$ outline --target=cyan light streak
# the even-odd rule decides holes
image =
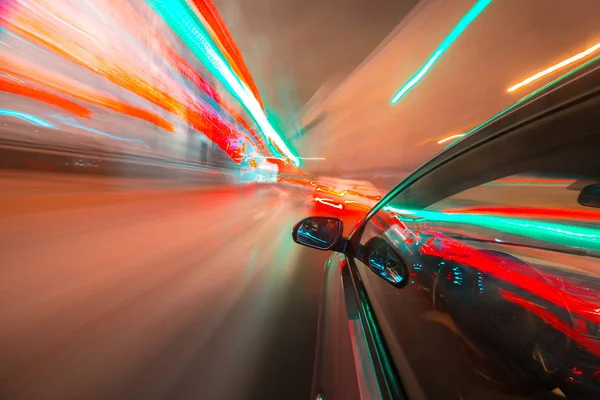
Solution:
[[[140,139],[129,138],[117,136],[106,132],[102,131],[80,124],[70,122],[72,123],[64,123],[67,125],[77,128],[99,135],[113,139],[121,141],[140,144],[146,147],[149,147],[145,142]]]
[[[33,115],[12,110],[6,109],[0,109],[0,115],[2,115],[17,118],[38,126],[48,128],[52,128],[56,130],[57,126],[38,117]]]
[[[52,117],[60,121],[65,125],[66,125],[80,129],[102,136],[121,141],[140,144],[146,147],[149,147],[143,140],[139,139],[123,137],[115,135],[102,131],[74,122],[72,119],[58,115],[52,115]]]
[[[392,99],[390,103],[395,104],[419,82],[441,56],[464,31],[470,24],[493,0],[479,0],[463,17],[446,38],[445,38],[425,64],[417,73],[413,78],[412,78],[403,86],[400,89]]]
[[[267,145],[270,139],[296,166],[300,166],[300,160],[287,145],[271,125],[260,104],[248,87],[241,81],[226,62],[219,49],[213,42],[208,33],[186,3],[179,0],[146,0],[158,15],[171,27],[211,73],[213,73],[242,104],[252,117],[266,138]]]
[[[458,213],[457,214],[426,210],[404,210],[386,206],[383,210],[394,212],[400,215],[409,214],[409,219],[418,216],[431,221],[448,223],[465,224],[492,229],[503,232],[561,245],[595,251],[600,251],[600,229],[595,227],[577,226],[532,220],[476,214]]]
[[[298,232],[299,234],[307,237],[310,239],[318,241],[324,244],[327,244],[327,241],[324,240],[313,235],[309,232],[303,230]]]

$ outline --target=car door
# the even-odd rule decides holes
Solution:
[[[597,114],[600,105],[598,71],[593,71],[496,120],[423,166],[391,192],[359,224],[349,238],[328,262],[320,321],[313,394],[326,399],[526,399],[549,398],[588,399],[600,397],[600,121]]]
[[[600,99],[595,95],[576,98],[566,107],[557,108],[545,115],[505,129],[506,121],[493,125],[449,156],[444,154],[396,189],[372,212],[350,240],[348,262],[357,291],[365,295],[377,327],[369,328],[368,316],[361,314],[363,325],[381,335],[385,346],[370,348],[376,370],[385,370],[385,356],[393,361],[393,372],[378,380],[382,393],[398,378],[401,393],[409,398],[450,399],[531,399],[546,396],[573,399],[600,398],[600,209],[597,202],[600,189],[600,120],[597,115]],[[380,247],[383,240],[393,263],[381,268],[380,258],[370,256],[375,242]],[[399,259],[408,273],[405,277],[394,273]],[[530,116],[531,106],[522,116]]]
[[[317,344],[312,392],[312,399],[319,400],[339,399],[358,400],[362,399],[358,379],[362,374],[356,372],[355,351],[359,348],[355,330],[359,321],[352,305],[353,297],[350,293],[343,293],[353,287],[348,281],[348,266],[344,255],[336,252],[327,262],[325,266],[325,275],[321,297],[321,305],[317,333]],[[347,301],[351,307],[345,306]]]

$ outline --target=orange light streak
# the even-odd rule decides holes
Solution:
[[[159,54],[178,72],[190,80],[201,90],[207,94],[212,98],[243,127],[247,130],[257,145],[259,153],[268,154],[270,153],[265,144],[250,124],[229,106],[221,97],[216,89],[199,74],[197,70],[183,57],[164,41],[162,37],[153,32],[149,32],[141,27],[147,25],[147,21],[128,3],[120,0],[106,0],[108,1],[99,5],[111,5],[104,9],[114,18],[129,28],[137,37],[141,41],[145,43],[153,50]],[[147,40],[150,33],[152,40]]]
[[[88,103],[147,121],[169,132],[174,132],[174,128],[173,124],[161,117],[151,112],[110,97],[107,95],[95,93],[94,89],[85,86],[78,82],[71,82],[70,80],[51,75],[43,68],[37,66],[24,60],[19,60],[15,58],[3,57],[5,61],[4,64],[0,64],[0,71],[34,82],[38,84]]]
[[[586,57],[600,49],[600,42],[589,48],[575,55],[552,66],[514,85],[507,89],[509,93],[521,88],[541,78],[554,72]]]
[[[55,4],[42,0],[32,0],[27,8],[16,14],[11,13],[0,15],[3,26],[33,43],[47,48],[66,59],[85,68],[134,93],[160,108],[184,120],[197,130],[203,132],[206,136],[229,154],[237,162],[242,162],[244,144],[237,141],[249,140],[244,134],[217,115],[197,103],[184,88],[168,75],[145,77],[146,73],[129,60],[130,55],[118,49],[100,43],[101,47],[94,42],[94,36],[84,31],[82,26],[78,27],[50,13]],[[193,75],[193,68],[167,46],[163,55],[171,56],[169,60],[183,74],[188,74],[193,82],[215,95],[216,91],[205,82],[199,74]],[[83,93],[78,93],[87,101],[115,109],[147,119],[152,119],[151,115],[142,110],[90,96],[85,97]],[[231,112],[237,122],[246,127],[261,150],[266,150],[264,145],[247,123],[240,116]],[[153,123],[160,125],[168,130],[173,131],[172,125],[167,120],[154,118]],[[57,21],[64,23],[58,27]],[[56,18],[44,19],[44,16]],[[68,32],[64,30],[66,25]]]
[[[44,90],[22,84],[19,84],[0,76],[0,91],[26,97],[43,102],[52,106],[57,107],[77,116],[89,118],[93,113],[87,108],[74,102]]]

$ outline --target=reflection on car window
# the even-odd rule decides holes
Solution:
[[[384,207],[369,221],[361,238],[363,244],[375,237],[381,237],[394,246],[409,268],[411,282],[404,289],[396,289],[356,261],[397,364],[406,364],[418,382],[403,382],[409,393],[417,391],[432,399],[531,399],[550,394],[571,399],[600,398],[600,217],[600,209],[579,204],[578,197],[585,187],[600,183],[597,156],[583,141],[563,151],[528,159],[523,170],[514,173],[519,165],[506,169],[512,173],[480,182],[471,175],[467,184],[461,185],[459,174],[456,183],[462,190],[443,190],[423,200],[418,187],[401,193]],[[432,188],[443,186],[430,181],[421,185]]]

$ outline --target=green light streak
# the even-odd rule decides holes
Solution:
[[[180,0],[146,0],[150,6],[175,32],[202,63],[226,88],[245,108],[259,127],[265,137],[268,145],[270,138],[296,166],[300,166],[300,159],[296,156],[270,124],[258,101],[247,86],[243,83],[228,64],[218,48],[214,43],[206,30],[186,3]]]
[[[466,224],[491,229],[560,245],[596,251],[600,251],[600,229],[587,227],[566,225],[532,220],[475,214],[457,214],[425,210],[404,210],[386,206],[383,210],[400,214],[410,214],[409,219],[418,216],[431,221],[460,224]]]
[[[395,104],[418,83],[441,56],[464,31],[470,24],[493,0],[479,0],[463,17],[446,38],[442,42],[430,58],[414,77],[407,82],[396,94],[392,99],[390,103]]]

